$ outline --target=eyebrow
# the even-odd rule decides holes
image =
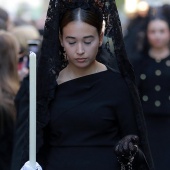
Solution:
[[[91,35],[83,37],[85,39],[90,38],[94,38],[94,36]],[[66,39],[76,39],[76,38],[71,36],[67,36]]]

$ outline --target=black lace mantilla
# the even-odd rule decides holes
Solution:
[[[144,119],[143,115],[140,101],[137,89],[135,85],[135,80],[134,76],[133,69],[129,61],[127,56],[123,39],[121,25],[116,5],[115,0],[50,0],[47,16],[44,29],[44,34],[42,46],[41,53],[38,63],[37,72],[37,120],[39,123],[39,125],[42,129],[46,123],[46,114],[48,113],[48,109],[49,103],[53,97],[55,92],[56,86],[56,79],[59,73],[63,67],[65,67],[64,61],[62,56],[63,52],[60,44],[59,37],[59,28],[60,20],[63,14],[67,10],[71,10],[76,8],[80,8],[88,10],[95,9],[97,13],[101,13],[102,19],[104,19],[106,23],[105,36],[108,40],[105,46],[107,52],[110,56],[110,61],[108,62],[114,61],[114,56],[116,57],[119,69],[127,84],[130,90],[132,96],[134,108],[136,115],[136,119],[140,136],[141,145],[142,149],[146,156],[150,165],[150,169],[153,169],[152,162],[150,158],[149,150],[145,136],[145,125],[143,119]],[[99,58],[100,61],[100,55]]]
[[[48,78],[52,76],[57,76],[60,70],[65,66],[63,62],[63,56],[62,58],[63,51],[60,45],[59,40],[59,35],[56,33],[59,32],[59,26],[60,20],[63,14],[67,10],[69,10],[77,8],[87,9],[95,11],[100,15],[101,12],[102,14],[103,19],[104,19],[106,24],[105,35],[107,38],[111,39],[114,44],[114,47],[109,46],[113,46],[112,44],[110,45],[108,40],[106,45],[104,46],[106,47],[108,52],[110,51],[110,48],[114,48],[114,51],[116,57],[117,57],[119,68],[123,76],[130,76],[130,79],[135,80],[132,67],[128,60],[125,49],[124,43],[122,39],[122,34],[121,25],[118,13],[116,6],[115,1],[111,0],[59,0],[51,0],[49,6],[47,14],[47,17],[44,30],[44,39],[42,47],[42,54],[43,58],[46,58],[45,63],[41,63],[43,61],[39,61],[39,67],[43,67],[43,72],[45,67],[49,68],[44,72],[48,73],[50,74],[46,77]],[[123,65],[119,64],[123,62]],[[45,73],[41,75],[45,76],[44,75]],[[45,64],[45,66],[41,66],[44,65]]]

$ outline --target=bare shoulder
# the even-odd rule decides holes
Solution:
[[[107,70],[107,67],[103,64],[99,62],[97,63],[98,65],[98,72],[105,71]]]
[[[60,71],[59,75],[57,79],[58,80],[56,80],[58,85],[63,83],[63,82],[67,81],[67,77],[65,76],[66,74],[66,69],[65,68],[61,71]]]

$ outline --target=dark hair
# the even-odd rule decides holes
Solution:
[[[0,17],[0,30],[7,30],[7,26],[6,22],[2,19]]]
[[[0,8],[0,18],[6,22],[8,21],[9,15],[8,14],[4,9]]]
[[[168,21],[170,27],[170,4],[164,4],[162,7],[163,14],[165,15]]]
[[[170,26],[170,24],[168,18],[169,20],[169,13],[165,12],[167,10],[163,9],[165,8],[163,5],[162,7],[152,8],[150,9],[147,20],[147,24],[148,26],[150,22],[156,20],[161,20],[166,22],[167,23],[168,23],[169,28]],[[170,11],[170,8],[169,9]]]
[[[61,35],[63,32],[62,32],[64,27],[69,23],[73,21],[81,21],[93,26],[97,29],[98,34],[100,35],[100,34],[102,30],[102,28],[103,20],[98,18],[100,17],[94,12],[90,10],[86,10],[79,8],[77,8],[73,10],[68,10],[63,16],[61,20],[60,27],[60,31]]]

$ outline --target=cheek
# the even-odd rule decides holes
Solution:
[[[169,36],[165,35],[162,36],[162,41],[167,42],[169,42],[170,39]]]
[[[148,33],[147,36],[149,42],[151,42],[155,40],[156,36],[155,37],[154,33]]]
[[[161,42],[167,44],[169,42],[170,38],[170,34],[167,32],[163,32],[161,33],[160,33],[159,37],[160,41],[163,41]]]
[[[164,40],[169,42],[170,40],[170,32],[166,32],[162,37],[164,38]]]
[[[90,50],[98,51],[99,47],[100,46],[99,41],[95,41],[95,42],[91,44],[90,48],[92,49]]]
[[[66,53],[68,54],[73,52],[74,48],[75,47],[71,47],[68,43],[64,43],[63,41],[63,46]]]
[[[86,54],[92,57],[96,57],[96,56],[98,52],[99,46],[100,45],[96,44],[94,45],[89,46],[91,47],[87,47],[85,51],[86,51]]]

